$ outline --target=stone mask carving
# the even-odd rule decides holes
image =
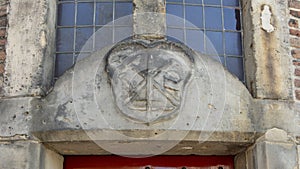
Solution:
[[[107,57],[107,70],[111,85],[116,105],[120,111],[122,113],[134,120],[145,123],[152,123],[158,121],[158,120],[169,119],[176,116],[181,106],[184,99],[184,89],[188,82],[191,76],[193,67],[193,60],[185,53],[183,49],[177,46],[172,43],[158,42],[151,44],[134,42],[136,43],[118,45],[110,51]]]

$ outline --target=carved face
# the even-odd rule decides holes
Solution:
[[[108,58],[108,68],[111,85],[117,107],[124,114],[132,119],[142,122],[149,123],[161,119],[166,119],[177,113],[183,99],[183,91],[191,75],[191,61],[183,54],[162,49],[151,48],[149,49],[124,50],[113,54]]]

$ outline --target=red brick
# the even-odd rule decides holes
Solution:
[[[294,82],[295,87],[300,87],[300,79],[295,79]]]
[[[296,68],[294,73],[295,75],[296,76],[300,76],[300,69],[298,68]]]
[[[5,72],[5,68],[4,64],[0,64],[0,74],[3,74]]]
[[[293,8],[300,9],[300,2],[298,1],[289,1],[289,7]]]
[[[295,93],[297,101],[298,100],[300,100],[300,90],[296,90]]]
[[[300,66],[300,62],[298,61],[293,61],[293,65],[298,66]]]
[[[0,7],[0,18],[2,16],[6,16],[7,14],[7,5],[3,5],[1,6]]]
[[[6,30],[4,29],[0,29],[0,37],[5,37],[6,35]]]
[[[290,27],[299,28],[299,24],[298,20],[292,19],[289,20],[289,25]]]
[[[0,51],[0,60],[4,61],[6,58],[6,53],[4,51]]]
[[[300,50],[296,49],[295,49],[291,51],[292,56],[297,59],[300,59]]]
[[[300,48],[300,38],[290,38],[290,43],[292,47]]]
[[[3,47],[6,43],[6,39],[0,39],[0,46],[3,45]]]
[[[7,22],[8,24],[7,19],[6,17],[1,17],[0,20],[0,26],[5,27],[3,26],[7,26]]]
[[[290,34],[296,36],[300,37],[300,31],[299,30],[291,29],[290,30]]]
[[[298,11],[290,10],[290,14],[295,17],[300,18],[300,11]]]

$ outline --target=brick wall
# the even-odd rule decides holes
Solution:
[[[7,34],[6,33],[7,28],[8,24],[7,16],[8,12],[9,1],[7,0],[0,0],[0,91],[2,86],[3,80],[3,75],[5,71],[5,61],[6,57],[5,48]]]
[[[290,39],[291,47],[291,53],[293,57],[294,73],[294,82],[295,94],[296,100],[300,101],[300,1],[298,0],[289,0],[290,19],[288,24],[289,24]]]

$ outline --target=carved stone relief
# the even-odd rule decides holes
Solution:
[[[121,113],[132,119],[140,122],[149,123],[155,122],[159,120],[170,119],[176,116],[184,99],[184,90],[190,79],[192,74],[194,60],[184,49],[174,43],[168,43],[161,41],[153,43],[146,43],[141,41],[123,45],[117,45],[111,50],[107,56],[107,60],[106,68],[114,97],[115,103]],[[181,55],[178,55],[178,50],[181,51]],[[172,51],[177,51],[176,53]]]

